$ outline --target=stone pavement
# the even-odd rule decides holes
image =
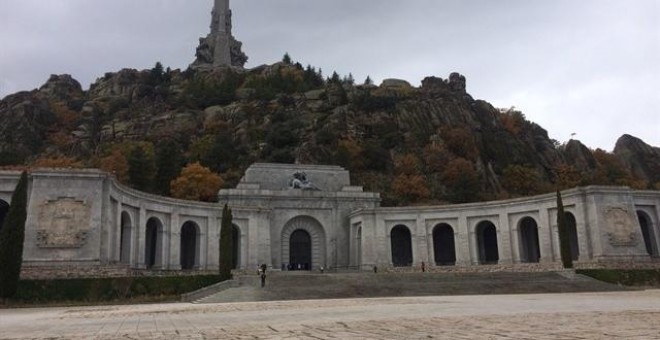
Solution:
[[[175,304],[0,310],[0,339],[601,339],[605,338],[648,339],[660,339],[660,290],[594,293],[497,295],[388,298],[332,300],[314,300],[212,304]]]

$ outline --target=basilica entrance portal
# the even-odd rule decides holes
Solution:
[[[325,233],[321,224],[314,218],[307,216],[298,216],[286,223],[282,232],[282,255],[281,259],[283,268],[289,270],[315,270],[325,265],[326,258]]]
[[[303,230],[297,230],[291,234],[290,241],[290,245],[289,268],[292,270],[311,270],[312,254],[312,250],[311,237],[307,231]]]

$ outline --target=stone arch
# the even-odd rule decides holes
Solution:
[[[9,204],[9,203],[1,199],[0,200],[0,230],[8,213],[10,205]]]
[[[197,223],[191,221],[187,221],[182,225],[180,235],[180,265],[182,270],[190,270],[199,266],[200,240],[200,229]]]
[[[579,246],[579,242],[577,230],[577,225],[576,220],[574,216],[571,212],[565,212],[565,218],[569,240],[572,258],[573,261],[578,261],[580,253]]]
[[[448,224],[442,223],[435,226],[433,230],[433,248],[435,264],[440,266],[455,265],[456,261],[455,244],[455,237],[453,228]]]
[[[326,266],[326,240],[324,228],[317,220],[309,216],[297,216],[288,221],[284,226],[281,236],[282,252],[282,263],[286,265],[292,265],[289,263],[291,256],[291,239],[294,232],[301,230],[307,233],[310,237],[311,257],[311,263],[309,266],[310,270],[311,270]]]
[[[476,229],[477,248],[478,252],[479,264],[497,264],[499,261],[499,254],[496,225],[489,221],[482,221],[477,224]]]
[[[232,251],[232,269],[236,269],[240,268],[241,264],[241,232],[240,227],[235,224],[232,224],[232,241],[233,246]]]
[[[125,211],[121,212],[120,239],[120,263],[130,264],[131,260],[132,236],[132,230],[133,230],[131,217],[129,213]]]
[[[145,264],[147,269],[162,267],[163,261],[162,257],[163,241],[163,224],[157,217],[152,217],[147,220],[145,234]]]
[[[412,239],[410,229],[404,225],[400,224],[393,227],[390,232],[390,235],[392,263],[395,267],[399,267],[412,266],[413,262]]]
[[[518,231],[519,236],[520,260],[524,263],[538,263],[540,260],[540,248],[538,226],[537,222],[531,217],[523,217],[518,224],[519,233]]]
[[[657,236],[653,227],[652,221],[648,214],[643,211],[637,210],[637,215],[647,253],[651,256],[657,257],[659,254],[657,246]]]

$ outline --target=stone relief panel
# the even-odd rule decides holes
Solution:
[[[607,234],[609,238],[609,241],[612,246],[635,246],[637,243],[635,224],[633,217],[627,209],[622,207],[610,207],[605,209],[605,221],[607,228]]]
[[[86,242],[87,236],[90,227],[91,207],[84,201],[68,197],[64,197],[54,200],[50,200],[43,203],[39,208],[37,235],[37,246],[43,248],[81,248]]]

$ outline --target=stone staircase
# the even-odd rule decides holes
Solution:
[[[196,295],[195,303],[212,303],[320,299],[416,296],[451,295],[543,293],[580,292],[611,291],[626,290],[627,288],[609,284],[582,275],[566,272],[508,273],[504,272],[486,273],[376,273],[365,272],[353,273],[328,273],[324,274],[305,272],[269,272],[265,288],[260,288],[260,278],[256,275],[244,275],[236,277],[232,287],[216,291],[211,289],[200,295]]]

